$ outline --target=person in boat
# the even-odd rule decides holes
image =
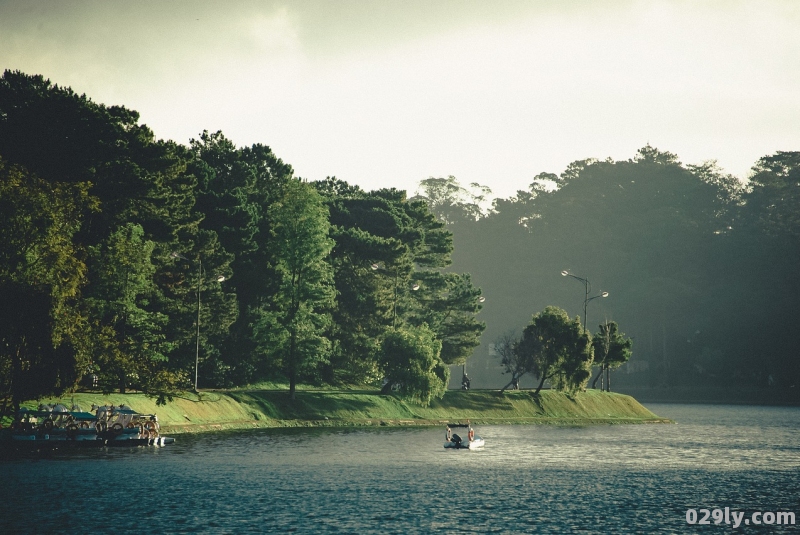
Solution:
[[[470,427],[468,433],[468,437],[470,442],[472,442],[474,439],[474,429]]]
[[[449,442],[451,441],[451,430],[449,426],[447,426],[446,429],[446,441]]]

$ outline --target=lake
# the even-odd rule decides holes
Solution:
[[[198,435],[177,435],[176,443],[162,448],[120,448],[56,452],[46,455],[25,455],[0,460],[0,533],[384,533],[695,533],[699,532],[796,533],[797,525],[777,525],[790,519],[786,512],[800,513],[800,408],[710,405],[646,404],[657,415],[675,420],[677,424],[603,425],[576,427],[538,426],[477,426],[477,433],[486,439],[486,447],[478,451],[444,449],[444,428],[316,429],[258,430]]]

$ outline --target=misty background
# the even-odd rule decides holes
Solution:
[[[185,143],[204,130],[221,130],[242,146],[266,143],[303,177],[315,181],[334,175],[366,190],[395,186],[414,193],[420,179],[453,175],[466,184],[476,181],[490,186],[497,197],[511,196],[541,171],[560,173],[572,160],[592,157],[626,159],[647,143],[677,153],[684,162],[696,164],[715,158],[724,170],[744,180],[757,159],[776,150],[793,150],[800,141],[800,78],[800,5],[790,0],[685,2],[616,0],[593,2],[535,1],[411,1],[395,2],[328,1],[120,2],[88,1],[64,3],[0,1],[0,61],[4,68],[43,75],[107,105],[119,104],[137,110],[159,137]]]
[[[469,272],[486,299],[479,318],[488,324],[480,346],[466,366],[474,387],[499,387],[508,382],[492,345],[504,333],[514,331],[518,337],[533,314],[552,304],[584,319],[585,305],[589,330],[595,334],[604,321],[614,321],[633,342],[633,358],[612,375],[612,389],[700,389],[795,388],[800,375],[794,338],[798,323],[800,247],[798,217],[800,194],[800,152],[767,154],[754,166],[750,184],[744,188],[734,176],[722,172],[713,162],[698,166],[682,164],[678,155],[646,145],[627,160],[577,160],[559,175],[544,173],[514,197],[495,201],[493,209],[476,220],[465,209],[473,199],[469,186],[453,191],[452,200],[433,207],[454,234],[453,270]],[[563,270],[590,282],[588,300],[583,282],[562,274]],[[523,377],[522,387],[534,387],[533,377]]]

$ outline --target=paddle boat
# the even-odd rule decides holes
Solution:
[[[161,446],[174,443],[174,438],[161,436],[157,415],[153,414],[144,414],[138,413],[126,405],[115,406],[97,406],[93,405],[91,409],[95,410],[96,418],[95,428],[100,439],[105,441],[105,445],[110,446],[151,445]]]
[[[97,438],[97,434],[94,427],[95,415],[81,410],[77,405],[69,409],[61,403],[54,405],[40,405],[36,410],[30,410],[24,407],[21,408],[11,426],[12,431],[11,440],[29,443],[78,441],[82,442],[91,441],[88,445],[93,445]]]
[[[477,435],[468,421],[466,424],[458,424],[448,423],[446,429],[446,441],[444,444],[444,448],[453,449],[468,449],[472,450],[482,448],[485,444],[484,439]],[[452,432],[453,428],[467,428],[466,440],[456,433]]]
[[[92,406],[92,412],[84,412],[77,404],[68,409],[64,404],[41,405],[35,410],[21,408],[12,425],[11,442],[21,447],[43,448],[56,448],[62,446],[83,446],[87,447],[152,445],[161,446],[175,442],[173,438],[161,436],[157,416],[137,413],[127,406]]]

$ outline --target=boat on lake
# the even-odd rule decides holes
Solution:
[[[484,439],[477,435],[469,422],[465,424],[448,423],[446,430],[446,440],[444,444],[444,448],[453,449],[470,449],[472,450],[482,448],[485,444]],[[466,437],[463,437],[458,434],[453,432],[453,428],[466,428]]]
[[[125,446],[161,446],[175,442],[173,438],[161,436],[157,416],[139,413],[124,405],[116,406],[92,406],[92,412],[83,411],[79,406],[75,405],[68,409],[64,404],[40,405],[35,411],[22,407],[17,414],[11,427],[10,442],[19,447],[30,447],[35,449],[79,446],[80,447]]]

